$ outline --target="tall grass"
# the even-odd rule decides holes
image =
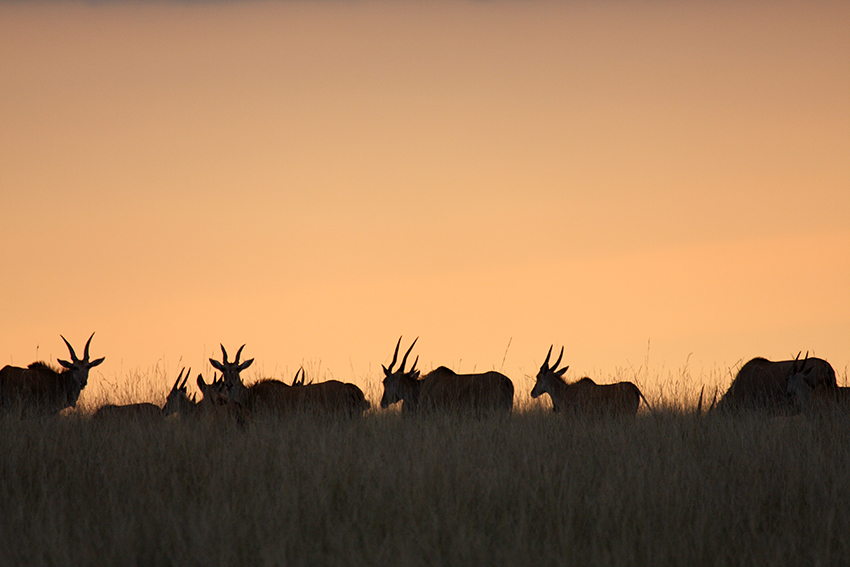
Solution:
[[[513,415],[474,419],[450,414],[407,419],[395,412],[371,412],[361,420],[335,421],[304,415],[259,419],[243,429],[223,420],[91,423],[82,411],[44,421],[0,417],[0,565],[757,565],[844,564],[850,552],[850,432],[847,413],[777,420],[758,415],[699,417],[673,398],[655,399],[653,413],[642,410],[634,420],[590,419],[554,414],[523,404]]]

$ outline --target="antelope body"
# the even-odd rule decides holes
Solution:
[[[94,332],[86,343],[83,359],[79,359],[66,339],[62,337],[71,354],[71,361],[57,360],[64,370],[55,369],[43,362],[34,362],[26,368],[6,366],[0,370],[0,405],[5,410],[17,408],[25,414],[53,415],[66,408],[75,406],[87,382],[89,370],[103,362],[104,358],[89,361],[89,348]]]
[[[636,385],[630,382],[621,382],[613,384],[601,385],[586,377],[569,384],[562,378],[569,366],[556,370],[563,356],[563,346],[558,358],[552,366],[548,366],[552,348],[551,346],[537,376],[535,385],[531,392],[531,398],[537,398],[545,393],[549,394],[553,405],[553,412],[570,412],[616,416],[635,416],[642,398],[648,407],[650,406]]]
[[[406,360],[417,340],[415,340],[403,357],[400,368],[393,372],[400,345],[401,337],[395,350],[392,362],[389,367],[382,367],[385,373],[384,390],[380,405],[383,409],[399,401],[403,401],[402,412],[448,410],[499,411],[511,412],[513,406],[514,386],[508,377],[495,371],[475,374],[458,374],[442,365],[419,380],[420,371],[415,369],[418,357],[409,371],[405,371]]]
[[[295,378],[288,395],[292,398],[292,408],[302,411],[325,413],[342,413],[354,416],[361,415],[371,407],[361,389],[355,385],[335,380],[330,380],[324,382],[303,384],[303,377],[300,385]]]
[[[814,388],[821,388],[828,392],[834,392],[837,388],[834,370],[827,361],[817,358],[806,358],[799,367],[799,353],[797,359],[773,362],[763,358],[752,359],[741,368],[727,391],[718,402],[715,409],[723,411],[746,410],[765,410],[773,412],[780,412],[792,409],[792,405],[787,394],[788,380],[792,375],[802,371],[806,372],[806,381]]]

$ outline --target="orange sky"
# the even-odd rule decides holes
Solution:
[[[2,302],[0,306],[0,365],[66,356],[60,333],[80,348],[94,330],[92,354],[107,359],[93,374],[86,395],[97,395],[100,381],[121,382],[140,370],[166,385],[184,364],[211,374],[207,360],[223,341],[232,354],[242,343],[256,364],[248,376],[291,377],[302,363],[317,380],[335,378],[374,388],[399,336],[421,337],[416,349],[423,370],[444,364],[460,371],[502,369],[525,395],[550,344],[564,345],[571,376],[630,379],[649,354],[650,378],[667,369],[727,368],[758,355],[781,360],[806,350],[829,360],[842,376],[850,363],[850,8],[847,2],[511,2],[232,1],[164,2],[16,2],[0,4],[0,153]]]

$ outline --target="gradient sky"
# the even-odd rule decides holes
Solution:
[[[94,372],[85,395],[144,376],[165,388],[183,365],[212,374],[206,358],[219,355],[218,343],[257,360],[247,375],[290,379],[303,363],[314,380],[341,379],[380,393],[379,381],[398,338],[415,339],[423,371],[444,364],[458,371],[501,369],[525,396],[550,344],[564,345],[571,378],[644,379],[645,390],[688,364],[693,381],[709,368],[724,372],[757,355],[784,360],[801,350],[828,359],[844,378],[850,355],[850,2],[520,2],[224,1],[214,2],[5,2],[0,5],[0,220],[0,365],[67,356],[60,332],[80,350],[93,330],[92,355],[107,358]]]

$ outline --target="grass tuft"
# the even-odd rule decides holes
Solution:
[[[0,415],[0,564],[197,565],[431,565],[508,564],[639,565],[841,564],[850,552],[848,503],[850,499],[850,433],[845,412],[780,420],[756,414],[696,416],[694,389],[686,381],[650,398],[654,411],[641,411],[636,419],[587,419],[550,413],[543,404],[521,403],[514,413],[477,419],[454,415],[404,417],[397,412],[370,412],[361,420],[339,421],[302,415],[253,422],[243,429],[221,420],[110,423],[107,427],[89,420],[83,408],[52,419],[24,420]]]

